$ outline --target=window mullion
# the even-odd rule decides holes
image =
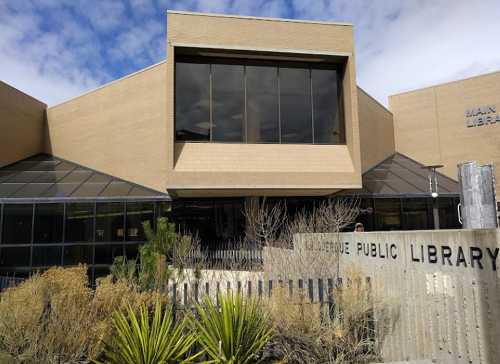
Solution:
[[[314,119],[314,107],[313,88],[312,74],[312,70],[313,69],[309,68],[310,92],[310,97],[311,117],[311,124],[312,130],[311,128],[312,134],[312,144],[315,144],[315,138]]]
[[[213,131],[212,133],[213,127],[213,99],[212,101],[213,95],[213,64],[210,64],[209,67],[209,120],[209,135],[210,133],[209,141],[212,142],[213,138]]]
[[[277,70],[278,98],[278,126],[279,139],[278,141],[280,145],[282,142],[281,114],[281,97],[280,78],[280,67],[278,63]]]

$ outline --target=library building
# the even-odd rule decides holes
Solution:
[[[500,72],[389,96],[387,109],[356,85],[353,30],[352,24],[233,16],[172,11],[167,13],[166,60],[52,107],[0,81],[0,275],[24,277],[53,265],[87,264],[94,279],[107,273],[116,255],[134,258],[145,239],[142,223],[149,220],[153,228],[157,217],[167,217],[180,230],[198,235],[202,249],[221,249],[242,238],[246,226],[245,205],[261,200],[284,201],[290,215],[300,210],[311,211],[322,202],[336,196],[359,198],[362,210],[356,222],[362,222],[366,231],[399,230],[461,229],[457,211],[459,192],[456,164],[473,159],[481,163],[496,163],[500,157],[498,146],[500,98]]]

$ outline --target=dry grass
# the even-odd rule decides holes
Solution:
[[[82,266],[75,268],[52,268],[40,275],[36,275],[19,286],[5,291],[0,295],[0,357],[8,358],[10,363],[80,363],[98,356],[102,352],[103,343],[112,333],[111,314],[114,310],[123,307],[127,303],[137,308],[142,302],[149,303],[153,302],[153,293],[141,293],[135,288],[124,282],[113,283],[109,278],[100,281],[96,290],[91,290],[87,285],[86,266]]]
[[[328,304],[322,306],[318,303],[310,303],[305,291],[295,293],[291,298],[287,289],[276,289],[268,303],[268,307],[275,325],[275,335],[265,352],[269,359],[278,360],[283,363],[330,363],[334,364],[347,363],[368,363],[379,359],[379,350],[382,338],[378,333],[383,331],[384,319],[387,303],[381,301],[376,296],[359,269],[353,267],[344,273],[349,279],[343,286],[335,289],[333,295],[335,304],[332,312],[333,320],[329,319]]]

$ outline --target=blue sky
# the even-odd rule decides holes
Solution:
[[[0,0],[0,79],[45,102],[52,105],[165,59],[166,9],[315,20],[339,21],[353,23],[355,28],[357,79],[358,84],[385,105],[388,95],[412,89],[489,72],[500,70],[500,49],[497,45],[500,38],[500,27],[496,24],[500,16],[500,1],[496,0],[127,0],[120,1],[109,0]]]

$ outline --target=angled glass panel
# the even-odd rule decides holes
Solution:
[[[2,244],[29,244],[31,241],[32,221],[33,213],[33,204],[4,204],[3,217]]]
[[[35,204],[34,241],[35,244],[42,243],[61,243],[62,241],[64,214],[64,204],[60,203],[50,203],[46,204]]]
[[[108,245],[95,245],[95,260],[94,264],[103,264],[108,265],[112,264],[115,258],[119,256],[124,256],[123,244],[114,245],[116,244],[111,245],[107,244]]]
[[[0,183],[5,182],[16,174],[18,173],[18,171],[4,170],[0,170]]]
[[[4,198],[9,197],[24,186],[26,185],[22,183],[2,183],[4,184],[0,184],[0,197]]]
[[[24,171],[24,170],[9,178],[8,182],[11,183],[22,183],[37,182],[37,177],[42,175],[41,174],[44,172],[36,171]]]
[[[96,208],[96,241],[101,242],[107,242],[124,241],[124,203],[118,202],[113,202],[111,203],[97,203]]]
[[[107,197],[114,197],[127,196],[132,187],[132,185],[128,183],[115,181],[116,182],[112,182],[101,192],[100,196]]]
[[[127,203],[127,212],[126,227],[127,231],[126,240],[129,241],[144,241],[145,237],[144,230],[142,224],[145,222],[149,222],[150,226],[153,227],[154,211],[154,204],[145,202],[134,202],[130,203]]]
[[[38,162],[36,161],[23,161],[4,167],[9,170],[21,171],[25,171],[29,170],[38,164]]]
[[[0,267],[30,267],[30,260],[31,254],[30,247],[2,247],[0,250]]]
[[[29,183],[14,193],[11,197],[22,198],[34,198],[43,196],[43,194],[53,185],[50,183]]]
[[[66,203],[65,242],[92,242],[94,238],[94,203]]]
[[[420,230],[433,229],[433,225],[431,205],[428,204],[429,199],[425,198],[406,198],[402,200],[402,228],[405,230]]]
[[[246,101],[247,117],[247,143],[279,143],[279,137],[278,88],[278,70],[277,66],[246,66],[246,91],[247,97]]]
[[[107,183],[92,183],[86,182],[81,185],[73,192],[71,196],[74,197],[95,197],[99,195],[104,189],[107,185]]]
[[[99,173],[94,172],[94,174],[85,182],[90,183],[107,183],[111,181],[112,177]]]
[[[64,183],[81,183],[85,181],[91,176],[93,172],[88,170],[86,170],[76,169],[71,172],[59,182]]]
[[[41,175],[37,177],[37,181],[35,182],[42,183],[54,183],[58,181],[62,178],[66,176],[68,173],[68,171],[46,171],[41,174]]]
[[[279,69],[280,89],[281,139],[281,143],[312,143],[312,122],[310,69],[292,68],[283,67]]]
[[[33,246],[33,267],[40,267],[61,266],[62,246]]]
[[[62,183],[58,182],[58,183],[52,185],[43,195],[43,197],[66,197],[70,196],[75,189],[81,184],[77,183]]]
[[[150,190],[142,187],[136,186],[135,186],[130,190],[129,194],[129,198],[130,196],[137,197],[144,197],[159,196],[163,195],[162,193]]]
[[[176,140],[181,141],[210,141],[210,65],[206,64],[180,62],[176,62],[175,69],[175,120]]]
[[[75,169],[75,165],[71,163],[67,162],[62,162],[54,166],[54,170],[64,170],[69,171]]]
[[[55,167],[56,166],[60,163],[62,163],[58,160],[45,160],[35,163],[30,169],[30,170],[37,171],[53,171]]]
[[[244,100],[245,96],[244,81],[244,65],[213,64],[212,67],[212,106],[213,110],[212,141],[233,142],[241,142],[245,141],[244,128],[244,117],[245,109]]]
[[[81,264],[85,264],[89,265],[93,263],[93,245],[71,245],[69,246],[64,246],[64,254],[63,258],[64,260],[63,265],[68,266]]]
[[[337,73],[337,70],[321,69],[312,69],[313,110],[314,120],[314,143],[323,144],[341,144],[345,143],[343,120],[341,112]]]

